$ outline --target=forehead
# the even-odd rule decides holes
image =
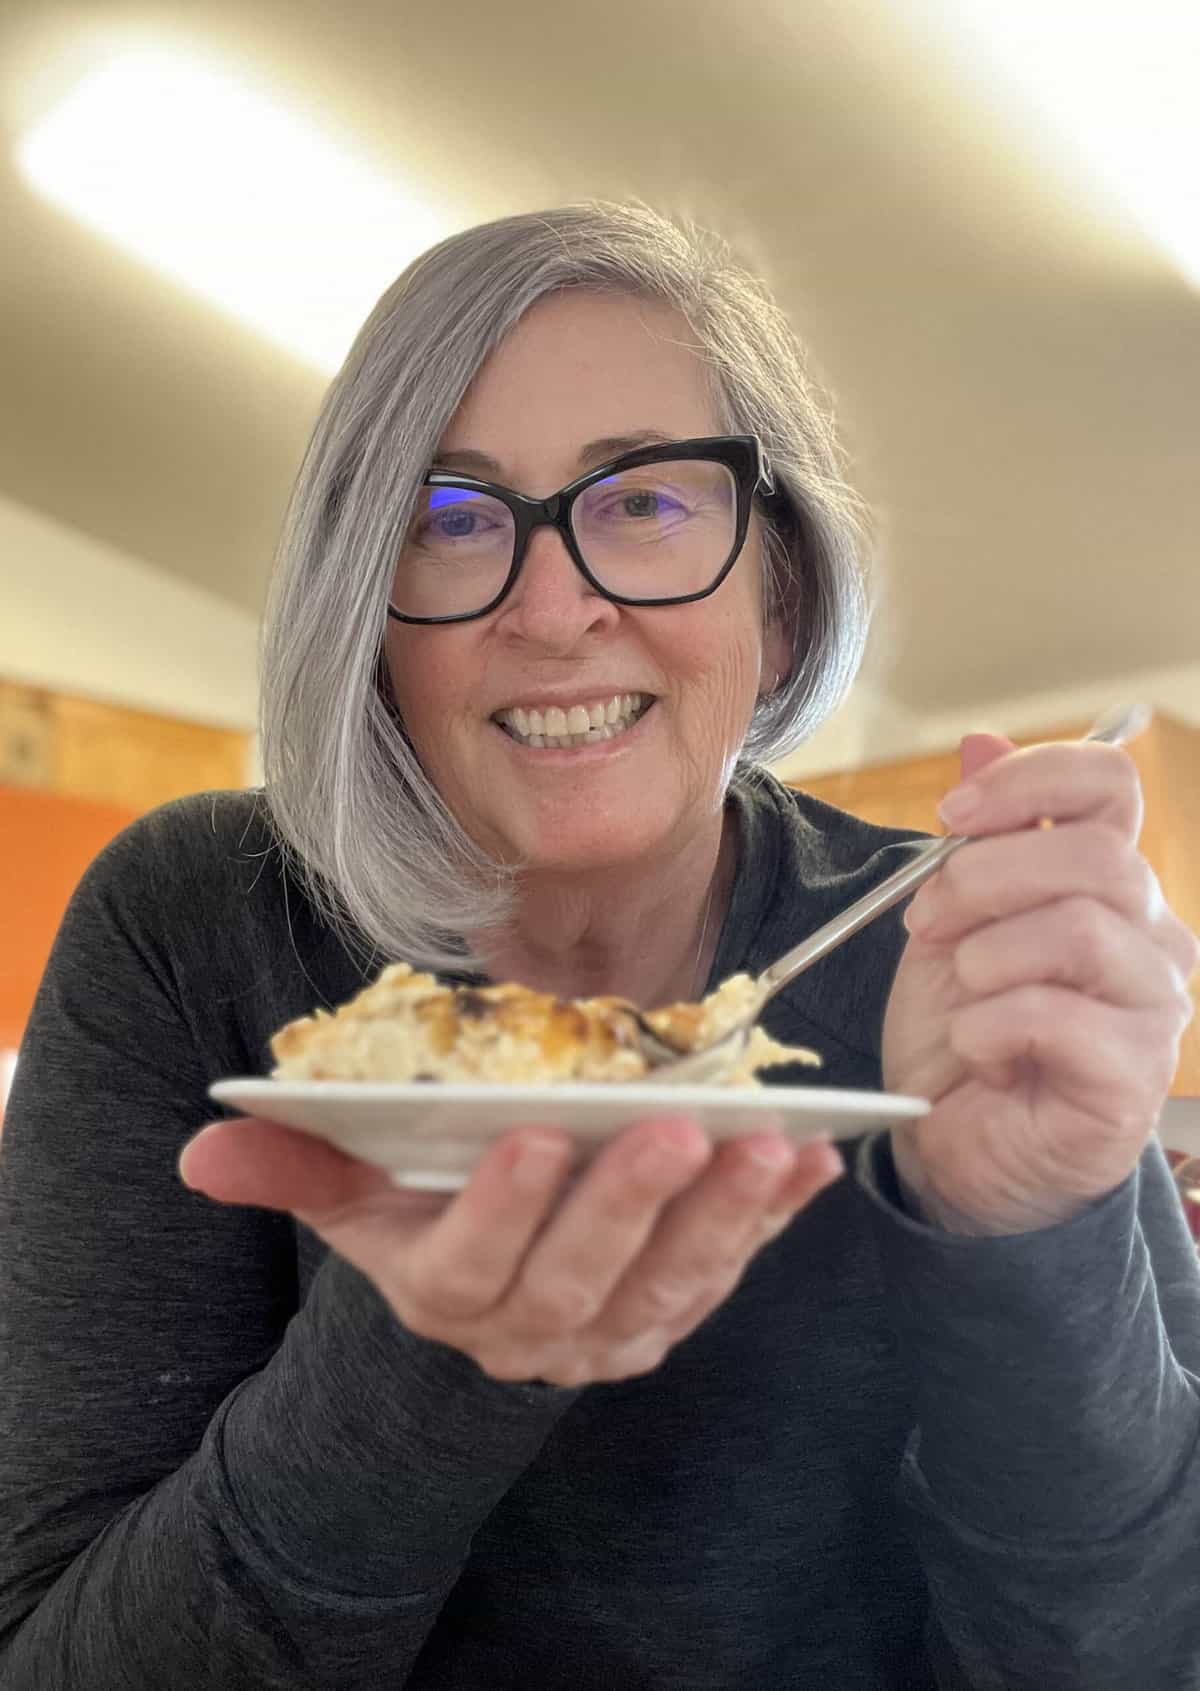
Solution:
[[[486,452],[515,473],[526,469],[539,475],[571,474],[579,447],[598,438],[654,430],[671,439],[719,432],[708,368],[698,355],[694,333],[684,316],[661,302],[573,289],[545,298],[530,308],[481,367],[441,440],[443,452],[463,448]]]

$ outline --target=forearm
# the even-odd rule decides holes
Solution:
[[[1163,1317],[1163,1298],[1194,1332],[1199,1306],[1195,1260],[1153,1151],[1139,1176],[1067,1224],[1038,1233],[986,1240],[943,1235],[904,1216],[879,1144],[859,1168],[872,1199],[883,1270],[914,1389],[913,1433],[900,1484],[930,1583],[934,1612],[961,1677],[945,1676],[947,1685],[1017,1688],[1166,1686],[1200,1663],[1200,1622],[1190,1597],[1200,1570],[1200,1479],[1195,1460],[1200,1418],[1194,1377],[1180,1362]]]
[[[382,1683],[401,1685],[459,1574],[474,1531],[535,1455],[574,1394],[489,1381],[466,1357],[406,1335],[367,1282],[332,1256],[318,1273],[308,1301],[270,1365],[238,1386],[215,1416],[195,1456],[120,1514],[43,1596],[0,1653],[0,1680],[14,1691],[82,1691],[100,1685],[181,1691],[220,1684],[222,1691],[349,1691]]]
[[[874,1197],[885,1276],[899,1337],[912,1369],[921,1470],[937,1497],[984,1532],[1060,1538],[1065,1526],[1082,1538],[1107,1535],[1143,1515],[1150,1500],[1162,1496],[1188,1458],[1200,1429],[1200,1412],[1194,1380],[1178,1363],[1160,1317],[1153,1264],[1138,1212],[1137,1177],[1068,1224],[1027,1235],[983,1239],[944,1234],[907,1218],[889,1201],[887,1161],[877,1155],[864,1163],[864,1184]]]

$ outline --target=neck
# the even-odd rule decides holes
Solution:
[[[493,980],[510,980],[563,997],[622,995],[644,1008],[700,997],[713,963],[732,882],[735,850],[730,819],[718,814],[711,829],[653,866],[641,866],[634,877],[627,867],[577,875],[531,872],[518,879],[515,919],[504,930],[475,939]]]

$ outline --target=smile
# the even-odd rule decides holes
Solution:
[[[591,703],[578,703],[565,708],[554,706],[539,708],[515,706],[498,712],[493,719],[502,729],[521,744],[536,748],[565,749],[603,742],[620,736],[642,717],[654,702],[652,695],[624,694]]]

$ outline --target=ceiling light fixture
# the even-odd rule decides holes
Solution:
[[[282,104],[216,66],[157,49],[125,51],[85,74],[22,138],[17,157],[25,177],[42,195],[91,228],[325,373],[336,370],[378,295],[414,256],[451,231],[455,223],[304,122]]]
[[[1015,97],[1069,147],[1096,183],[1117,198],[1197,286],[1200,282],[1200,4],[1194,0],[1041,0],[911,0],[910,21],[923,17],[927,53],[931,34],[936,37],[937,53],[956,56],[960,72],[977,86],[985,81],[1009,103]]]

